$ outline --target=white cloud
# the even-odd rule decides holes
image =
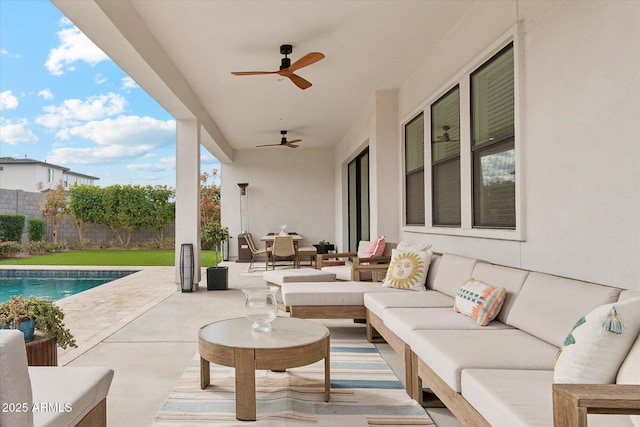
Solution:
[[[96,120],[122,113],[126,104],[125,98],[118,94],[112,93],[107,93],[109,94],[90,97],[85,100],[75,99],[68,99],[58,106],[51,105],[43,108],[46,113],[36,118],[36,123],[49,128],[59,128],[77,125],[84,121]]]
[[[0,49],[0,54],[2,55],[6,55],[10,57],[11,58],[20,58],[23,56],[19,54],[11,54],[8,50],[4,49]]]
[[[28,127],[28,123],[24,118],[15,122],[9,120],[3,119],[0,122],[0,142],[6,143],[10,145],[16,145],[20,143],[34,143],[38,141],[38,139]]]
[[[60,22],[61,26],[65,27],[58,32],[59,45],[49,51],[49,55],[44,65],[52,75],[62,75],[66,65],[66,70],[72,71],[76,68],[70,65],[78,61],[83,61],[88,63],[92,66],[102,61],[109,59],[105,53],[100,49],[85,35],[76,26],[68,27],[70,21],[64,17]]]
[[[108,77],[101,73],[98,73],[94,78],[95,83],[100,85],[108,81]]]
[[[175,121],[171,120],[163,121],[148,117],[130,116],[121,116],[115,119],[106,119],[99,121],[93,121],[80,125],[60,130],[56,136],[61,139],[67,140],[79,138],[91,141],[98,145],[91,147],[56,147],[47,157],[52,163],[67,164],[108,164],[132,160],[147,155],[150,150],[175,143]]]
[[[0,110],[6,110],[18,108],[17,107],[19,103],[18,98],[13,95],[11,90],[6,90],[8,91],[0,92]]]
[[[47,100],[50,100],[54,98],[53,94],[50,89],[44,89],[38,92],[38,95]]]
[[[128,76],[121,79],[122,84],[121,89],[129,91],[130,90],[139,87],[137,83],[130,77],[129,78]]]
[[[138,172],[154,172],[175,170],[176,164],[176,160],[175,156],[173,157],[167,157],[159,159],[154,163],[143,163],[133,164],[127,165],[127,169],[132,170]]]

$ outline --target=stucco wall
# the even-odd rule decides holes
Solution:
[[[237,183],[248,182],[248,214],[249,218],[248,231],[258,238],[269,232],[277,232],[280,225],[287,225],[287,231],[294,231],[303,235],[306,244],[316,243],[321,239],[332,240],[334,236],[334,210],[333,165],[332,153],[328,150],[300,148],[294,149],[276,147],[236,151],[233,164],[224,163],[221,168],[222,224],[229,227],[231,235],[235,237],[240,231],[240,191]],[[230,256],[235,257],[238,253],[236,240],[232,238],[230,246]]]
[[[402,227],[402,214],[398,214],[401,240],[433,242],[435,249],[486,259],[493,262],[632,289],[640,289],[637,279],[640,274],[640,223],[637,219],[640,208],[640,98],[634,95],[640,92],[640,52],[638,48],[640,7],[639,2],[477,2],[432,55],[428,57],[398,91],[398,126],[422,108],[428,100],[438,95],[445,85],[519,22],[522,61],[521,76],[520,142],[523,218],[523,240],[509,240],[437,234]],[[357,144],[374,136],[375,104],[373,100],[336,149],[336,163],[341,164],[360,149]],[[389,140],[399,151],[395,176],[386,183],[389,194],[402,194],[401,144]],[[341,191],[342,171],[336,174],[336,189]],[[336,218],[341,219],[342,210],[336,210]]]

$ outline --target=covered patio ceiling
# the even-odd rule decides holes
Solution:
[[[403,0],[399,1],[291,1],[117,0],[52,0],[55,5],[176,118],[198,118],[206,131],[202,143],[222,162],[233,161],[234,150],[254,148],[258,144],[279,143],[281,129],[289,130],[289,139],[303,139],[299,149],[329,147],[337,143],[377,90],[396,88],[411,77],[415,69],[456,25],[474,2],[470,1]],[[302,90],[280,75],[232,76],[231,71],[278,70],[282,56],[278,50],[281,44],[293,44],[292,62],[311,52],[322,52],[326,58],[296,72],[314,84],[308,89]]]

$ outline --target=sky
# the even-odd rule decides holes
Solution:
[[[175,119],[154,100],[68,20],[53,4],[45,0],[0,0],[0,157],[30,158],[69,168],[75,172],[98,177],[97,185],[106,186],[114,184],[159,185],[175,186]],[[214,168],[219,169],[219,163],[207,150],[202,149],[201,172],[209,172]]]

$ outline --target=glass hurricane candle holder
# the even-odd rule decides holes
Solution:
[[[243,289],[245,297],[245,312],[247,317],[252,323],[252,328],[257,331],[264,332],[269,332],[271,329],[271,323],[276,317],[278,309],[276,298],[278,287],[274,286],[267,286],[266,288],[258,289]]]

